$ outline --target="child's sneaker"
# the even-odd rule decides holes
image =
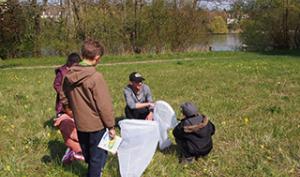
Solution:
[[[73,151],[68,148],[65,153],[62,159],[62,163],[65,164],[70,164],[74,159],[74,153],[75,155],[74,151]]]
[[[195,159],[192,155],[191,157],[182,157],[180,160],[180,164],[185,165],[193,163]]]
[[[77,152],[79,153],[74,153],[74,158],[75,160],[79,160],[84,161],[85,160],[84,157],[81,152]]]

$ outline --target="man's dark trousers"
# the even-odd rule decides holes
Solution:
[[[107,156],[107,151],[104,150],[98,147],[97,147],[106,130],[105,128],[101,130],[94,132],[83,132],[77,131],[79,141],[86,163],[88,163],[88,170],[87,177],[97,177],[101,176],[102,171],[106,162]]]
[[[148,108],[134,109],[130,109],[127,105],[125,108],[125,114],[126,118],[131,119],[138,119],[145,120],[147,116],[150,112]]]

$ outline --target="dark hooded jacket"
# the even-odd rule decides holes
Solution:
[[[77,65],[70,68],[70,71],[66,75],[64,79],[63,86],[63,91],[60,95],[60,98],[64,106],[68,106],[72,109],[75,121],[76,126],[79,131],[86,132],[91,132],[98,131],[104,128],[110,128],[115,125],[114,114],[113,110],[112,101],[107,85],[101,73],[97,72],[95,66],[85,66]]]
[[[186,151],[187,151],[194,156],[197,156],[204,155],[208,154],[213,147],[212,136],[215,132],[215,128],[214,124],[209,121],[208,118],[203,115],[196,115],[198,116],[188,117],[184,118],[174,129],[173,131],[173,135],[175,136],[176,141],[180,141],[181,143],[180,144],[184,146],[185,150]]]

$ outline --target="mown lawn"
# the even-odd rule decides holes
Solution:
[[[300,176],[300,56],[284,55],[266,55],[251,53],[240,53],[227,52],[223,53],[189,54],[147,57],[105,57],[103,63],[108,63],[147,60],[166,60],[166,62],[142,64],[100,65],[97,69],[103,73],[109,85],[113,99],[116,118],[123,117],[124,103],[122,90],[128,82],[128,74],[133,71],[139,71],[145,76],[147,84],[151,87],[155,100],[164,100],[170,103],[180,119],[179,105],[185,101],[192,101],[207,115],[216,126],[216,133],[214,137],[214,149],[207,157],[185,167],[178,164],[178,156],[174,145],[167,151],[162,152],[158,150],[143,176],[147,177],[220,176],[281,176]],[[45,65],[55,65],[63,63],[63,58],[50,58],[46,59],[34,59],[1,61],[0,84],[0,176],[24,176],[28,177],[53,176],[84,176],[87,169],[84,163],[78,162],[68,166],[63,166],[60,160],[66,148],[58,130],[52,126],[54,111],[55,94],[52,85],[54,74],[53,68],[33,69],[12,69],[16,66]],[[107,162],[104,173],[105,177],[119,177],[117,156],[111,156]],[[192,60],[186,61],[175,60],[170,63],[170,59],[192,58]]]

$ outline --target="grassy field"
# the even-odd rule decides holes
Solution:
[[[106,57],[102,63],[113,63],[148,60],[164,61],[146,64],[100,65],[97,69],[103,73],[108,83],[113,99],[116,117],[123,116],[124,101],[122,90],[127,83],[129,73],[133,71],[139,71],[145,76],[147,84],[151,87],[155,100],[164,100],[170,103],[176,112],[179,120],[179,105],[185,101],[192,101],[207,115],[216,126],[216,133],[213,138],[214,142],[214,149],[208,156],[188,166],[181,166],[178,162],[178,155],[174,146],[163,152],[157,150],[151,163],[142,176],[147,177],[171,177],[222,176],[226,177],[237,176],[251,176],[255,177],[272,176],[300,176],[300,56],[284,54],[280,55],[267,55],[251,53],[243,53],[225,52],[215,53],[168,54],[161,55]],[[48,58],[46,59],[24,59],[0,61],[0,68],[0,176],[11,177],[37,177],[46,176],[51,177],[84,176],[87,169],[85,163],[77,162],[69,166],[63,166],[60,160],[66,148],[58,130],[51,125],[54,114],[55,93],[52,87],[54,76],[53,68],[13,69],[19,66],[45,66],[58,65],[64,62],[64,58]],[[110,155],[104,171],[104,177],[119,177],[117,157]],[[191,58],[191,60],[179,60],[185,58]]]

